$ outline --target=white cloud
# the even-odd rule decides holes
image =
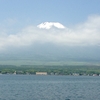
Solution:
[[[63,26],[62,24],[54,23],[53,22],[53,26],[51,22],[50,24],[49,22],[49,26],[46,22],[46,26],[42,26],[42,24],[40,24],[39,28],[32,26],[27,27],[23,29],[18,33],[14,34],[7,34],[6,32],[6,35],[0,35],[0,49],[5,48],[11,46],[15,47],[26,46],[30,46],[38,42],[39,43],[51,43],[59,45],[72,45],[70,46],[82,45],[80,46],[86,45],[90,46],[91,45],[100,45],[100,16],[90,16],[86,22],[75,26],[74,28],[66,28],[61,26]],[[59,28],[51,28],[51,27],[52,26],[58,27]],[[47,28],[45,29],[38,29],[40,28]],[[63,29],[61,30],[62,29],[58,29],[62,27]],[[49,29],[50,27],[51,29],[49,30],[45,30],[48,29]]]

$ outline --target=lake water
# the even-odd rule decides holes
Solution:
[[[86,76],[48,76],[50,75],[45,76],[27,75],[0,75],[0,100],[100,100],[100,77]]]

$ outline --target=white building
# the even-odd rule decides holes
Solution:
[[[47,72],[36,72],[36,75],[47,75]]]
[[[16,71],[12,74],[16,75]]]

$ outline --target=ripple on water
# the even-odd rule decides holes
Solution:
[[[13,76],[14,75],[5,76],[1,75],[3,76],[0,76],[0,100],[99,100],[100,98],[100,77],[80,77],[56,76],[32,76],[28,75],[24,76],[17,75]]]

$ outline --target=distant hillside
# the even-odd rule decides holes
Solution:
[[[32,64],[40,62],[41,64],[50,63],[50,62],[55,63],[55,62],[59,64],[64,63],[62,64],[66,63],[65,64],[69,62],[75,62],[82,63],[80,62],[91,63],[100,63],[100,48],[95,46],[96,47],[86,47],[88,46],[80,47],[81,46],[71,47],[57,46],[49,44],[44,44],[46,45],[41,44],[43,45],[35,45],[31,48],[15,49],[12,50],[8,49],[5,54],[5,52],[1,52],[0,55],[0,64],[4,63],[5,62],[11,62],[9,63],[14,62],[12,63],[16,62],[19,63],[17,62],[24,64],[24,63],[26,64],[30,64],[28,63]]]

